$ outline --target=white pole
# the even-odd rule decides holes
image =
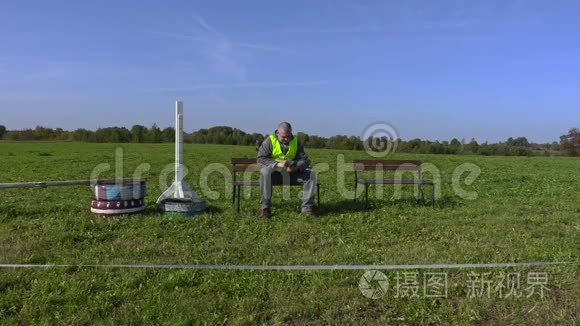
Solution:
[[[183,152],[184,154],[183,121],[183,101],[176,101],[175,144],[175,179],[172,185],[161,195],[157,201],[162,206],[164,211],[179,211],[179,209],[174,207],[165,205],[164,201],[168,199],[185,199],[190,201],[188,208],[188,212],[200,212],[204,210],[206,205],[204,200],[198,197],[196,193],[191,190],[183,180],[185,171],[184,161]]]
[[[180,183],[183,181],[183,101],[176,101],[176,115],[175,146],[175,182]]]

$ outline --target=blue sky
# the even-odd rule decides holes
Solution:
[[[162,127],[173,125],[174,100],[185,101],[185,127],[190,131],[217,125],[228,125],[252,132],[268,133],[283,119],[292,122],[296,130],[326,136],[337,134],[360,135],[368,124],[384,120],[396,128],[400,137],[448,140],[454,137],[493,142],[524,135],[531,141],[552,142],[572,127],[580,126],[580,1],[193,1],[5,1],[0,12],[0,122],[10,129],[31,128],[39,125],[69,129],[158,124]]]

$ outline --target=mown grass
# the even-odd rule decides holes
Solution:
[[[242,213],[238,216],[232,208],[230,190],[219,173],[210,174],[208,183],[220,198],[208,200],[208,212],[195,218],[158,216],[155,201],[160,194],[159,175],[165,166],[173,163],[173,146],[169,144],[0,143],[0,182],[87,179],[98,164],[109,163],[112,168],[101,177],[115,177],[115,148],[123,148],[123,174],[129,178],[141,163],[150,164],[146,215],[106,219],[94,218],[88,210],[92,191],[87,187],[5,190],[0,193],[0,263],[103,264],[121,263],[289,265],[470,263],[495,262],[577,261],[580,247],[580,159],[558,157],[492,157],[397,154],[388,157],[395,159],[418,159],[435,165],[441,172],[441,195],[435,207],[414,201],[412,188],[404,189],[402,199],[390,200],[394,188],[385,187],[383,199],[375,199],[375,189],[371,190],[372,209],[366,211],[338,191],[337,156],[344,155],[344,161],[366,157],[364,152],[324,150],[308,150],[315,164],[329,162],[329,170],[318,174],[322,189],[323,216],[308,219],[299,214],[299,189],[292,189],[290,201],[283,201],[280,188],[276,188],[273,221],[257,219],[259,194],[254,188],[250,197],[243,200]],[[392,290],[378,300],[367,299],[359,292],[358,283],[364,271],[291,271],[142,270],[77,268],[58,268],[42,270],[0,269],[0,319],[8,323],[62,322],[67,324],[110,323],[175,323],[202,321],[217,323],[285,323],[328,322],[431,323],[529,323],[574,324],[578,319],[579,303],[578,264],[561,266],[483,270],[479,272],[521,272],[523,279],[529,271],[548,272],[550,290],[545,297],[501,299],[497,297],[469,298],[466,293],[466,276],[472,270],[449,270],[449,298],[395,298]],[[201,194],[200,175],[203,168],[213,163],[220,163],[227,167],[231,157],[254,157],[255,148],[239,146],[186,145],[187,183]],[[452,186],[452,175],[455,168],[467,162],[480,166],[481,174],[472,185],[462,185],[466,190],[478,192],[477,200],[466,200],[457,196]],[[346,188],[353,189],[353,173],[346,173]],[[384,271],[391,280],[397,271]]]

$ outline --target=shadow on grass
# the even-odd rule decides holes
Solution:
[[[458,198],[454,196],[443,196],[442,198],[436,199],[435,203],[435,207],[438,208],[455,208],[460,207],[464,205],[464,202]]]
[[[350,199],[345,199],[345,200],[326,202],[321,202],[321,207],[319,208],[320,216],[324,216],[333,214],[356,213],[365,211],[363,207],[364,204],[365,203],[359,200],[356,202]]]
[[[357,199],[357,201],[349,200],[344,200],[322,203],[320,211],[320,215],[322,216],[334,214],[355,213],[360,213],[369,212],[378,209],[391,207],[406,208],[406,209],[420,207],[434,207],[430,200],[419,201],[412,197],[403,198],[394,200],[388,199],[381,200],[369,198],[369,206],[366,210],[364,207],[364,200]],[[435,208],[439,208],[455,206],[458,204],[451,198],[443,198],[436,201]]]
[[[208,204],[206,207],[205,213],[212,214],[222,214],[224,211],[224,209],[220,207]]]
[[[410,209],[422,207],[435,209],[454,208],[464,205],[458,198],[449,196],[444,196],[435,201],[435,207],[430,199],[419,201],[413,197],[406,197],[394,200],[388,199],[381,200],[369,198],[369,208],[364,210],[364,200],[359,199],[355,202],[351,199],[344,199],[336,201],[322,201],[319,210],[320,217],[337,214],[360,213],[368,212],[377,209],[392,207],[396,207],[402,209]],[[242,209],[242,214],[259,216],[259,204],[250,212],[246,209]],[[296,207],[296,213],[298,213],[300,208],[300,201],[291,201],[291,204],[286,204],[286,207]],[[277,214],[287,214],[291,211],[286,212],[281,210],[276,204],[273,208],[273,217]],[[222,212],[221,208],[216,208],[216,214]],[[236,211],[232,207],[232,211]]]
[[[407,197],[396,199],[374,200],[369,198],[369,211],[375,208],[394,207],[406,208],[419,207],[433,207],[434,209],[449,208],[455,208],[463,206],[463,202],[452,196],[443,196],[443,197],[436,199],[434,205],[430,198],[422,200],[418,200],[414,197]],[[363,205],[361,202],[361,206]]]

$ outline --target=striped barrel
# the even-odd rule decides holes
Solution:
[[[96,215],[102,217],[135,214],[141,212],[145,209],[145,203],[143,199],[136,200],[111,201],[93,200],[91,203],[91,212]]]
[[[134,182],[128,181],[116,183],[115,182],[107,183],[99,183],[94,186],[94,199],[101,201],[122,201],[140,199],[144,198],[146,195],[146,186],[145,181],[138,181]]]

